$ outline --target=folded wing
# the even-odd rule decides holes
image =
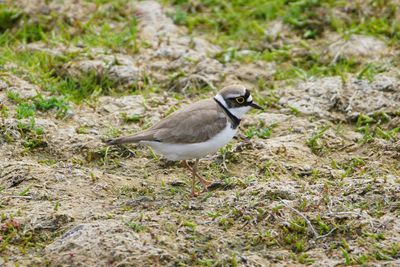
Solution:
[[[215,101],[211,99],[197,102],[172,114],[159,122],[147,130],[131,136],[123,137],[107,141],[108,145],[145,141],[155,141],[169,143],[198,143],[203,142],[213,137],[225,128],[227,124],[227,118]]]

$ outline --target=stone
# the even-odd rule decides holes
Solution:
[[[69,0],[57,1],[35,0],[18,0],[20,1],[15,1],[17,6],[22,9],[26,13],[34,17],[37,17],[41,15],[48,15],[52,13],[62,14],[65,20],[70,22],[77,21],[85,22],[89,19],[91,14],[96,11],[96,4],[88,2],[81,0]]]
[[[1,91],[8,88],[9,86],[4,80],[0,80],[0,91]]]
[[[183,46],[188,47],[201,54],[215,54],[221,52],[221,48],[208,42],[207,40],[198,37],[190,36],[181,36],[175,41],[179,44]]]
[[[179,31],[177,26],[173,22],[171,18],[167,17],[165,13],[162,8],[161,4],[155,1],[141,1],[136,4],[135,7],[136,14],[139,19],[138,25],[140,30],[140,34],[142,38],[151,43],[156,44],[159,38],[168,38],[172,36],[176,36]]]
[[[125,85],[130,85],[136,82],[140,79],[140,70],[134,66],[132,65],[125,65],[121,66],[117,65],[118,66],[112,66],[109,70],[109,77],[114,80],[116,80],[120,83],[122,83]]]
[[[25,100],[28,99],[35,97],[40,91],[39,87],[28,82],[14,75],[9,75],[5,76],[0,76],[1,87],[0,91],[6,89],[7,92],[12,92],[19,95],[20,98]]]
[[[373,82],[369,82],[365,80],[360,80],[353,78],[348,81],[346,87],[342,91],[339,102],[337,106],[338,109],[346,114],[347,119],[354,120],[361,114],[371,115],[377,112],[384,112],[389,114],[397,112],[399,109],[400,93],[400,81],[392,77],[387,77],[381,74],[376,76]]]
[[[67,72],[69,76],[74,77],[78,77],[84,75],[82,74],[94,73],[97,75],[101,75],[103,74],[105,69],[106,69],[106,63],[103,61],[99,59],[94,59],[96,60],[83,60],[67,63],[67,64],[64,68]]]
[[[353,78],[349,78],[344,85],[340,77],[327,77],[298,83],[296,86],[279,90],[281,97],[278,104],[296,109],[301,113],[308,115],[312,115],[323,118],[354,120],[361,114],[372,114],[378,112],[384,112],[390,114],[399,111],[400,91],[400,81],[396,78],[382,74],[378,74],[372,82]]]
[[[276,40],[283,35],[284,35],[284,33],[288,31],[288,27],[280,20],[273,20],[275,21],[271,21],[268,25],[268,27],[264,32],[265,36],[270,40]]]
[[[40,165],[30,161],[28,162],[24,162],[12,160],[7,160],[9,161],[4,161],[0,162],[0,185],[6,189],[19,186],[22,183],[26,183],[32,180],[38,180],[38,178],[45,170],[40,169]]]
[[[256,116],[257,120],[262,121],[263,121],[266,126],[270,125],[283,123],[289,120],[291,116],[283,114],[275,113],[261,113]]]
[[[78,77],[89,74],[94,74],[100,77],[107,78],[116,82],[121,85],[125,86],[129,86],[141,79],[141,74],[140,70],[136,65],[134,59],[128,55],[122,54],[117,54],[115,55],[99,55],[92,59],[86,59],[70,62],[66,64],[63,68],[67,75],[71,77]]]
[[[242,64],[235,66],[236,64],[233,65],[233,73],[239,80],[244,81],[250,82],[256,85],[258,81],[261,80],[265,81],[270,79],[273,74],[274,74],[276,70],[275,65],[274,63],[270,63],[256,62],[258,63],[254,63],[248,64],[246,65]]]
[[[359,35],[351,35],[347,41],[340,37],[338,41],[334,41],[328,48],[328,53],[335,63],[339,58],[358,60],[360,58],[378,59],[384,54],[388,53],[388,48],[384,41],[383,41],[371,36]],[[333,38],[338,38],[335,34]]]
[[[278,103],[281,105],[297,109],[301,113],[308,115],[315,115],[321,117],[332,117],[330,110],[335,107],[340,95],[342,88],[342,82],[340,77],[328,77],[320,79],[297,83],[297,86],[280,90],[282,95]]]
[[[139,95],[130,95],[128,96],[124,96],[119,98],[105,97],[100,97],[99,101],[101,104],[101,110],[111,114],[120,114],[125,113],[129,116],[133,116],[140,115],[144,114],[145,110],[143,103],[145,99]]]
[[[101,221],[99,220],[91,223],[83,223],[76,225],[59,238],[45,248],[45,255],[48,259],[51,265],[63,265],[67,264],[76,266],[84,262],[86,266],[108,266],[111,262],[116,266],[128,265],[131,266],[137,265],[150,266],[158,262],[159,264],[167,260],[171,260],[171,256],[165,250],[156,247],[152,245],[150,235],[140,235],[127,227],[123,222],[115,220],[107,220]]]

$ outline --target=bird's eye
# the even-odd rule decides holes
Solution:
[[[243,104],[245,101],[244,97],[238,97],[237,96],[236,101],[238,104]]]

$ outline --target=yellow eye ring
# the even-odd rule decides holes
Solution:
[[[238,97],[237,96],[236,101],[238,104],[243,104],[245,101],[244,97]]]

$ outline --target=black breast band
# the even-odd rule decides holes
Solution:
[[[231,128],[234,129],[236,129],[239,125],[241,121],[242,120],[238,118],[231,113],[220,101],[215,98],[214,99],[217,103],[224,111],[228,116],[232,122]]]

